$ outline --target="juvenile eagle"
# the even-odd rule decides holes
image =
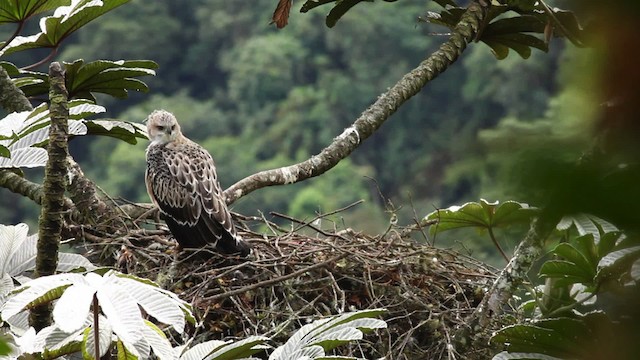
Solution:
[[[145,175],[145,181],[148,193],[153,202],[160,210],[171,232],[182,248],[200,248],[209,243],[215,244],[217,250],[227,254],[238,253],[245,257],[250,251],[250,246],[238,236],[222,194],[213,159],[209,153],[199,145],[184,136],[174,115],[164,110],[155,110],[148,116],[147,127],[149,138],[151,142],[146,151],[147,167]]]

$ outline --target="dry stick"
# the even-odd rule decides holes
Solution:
[[[334,262],[347,257],[350,253],[344,253],[323,262],[315,264],[306,268],[301,269],[287,275],[282,276],[260,282],[238,289],[229,291],[219,294],[202,299],[208,301],[215,301],[227,298],[233,296],[262,287],[267,286],[281,282],[295,277],[324,266],[332,262]]]
[[[486,16],[486,7],[475,1],[469,5],[454,29],[450,38],[435,52],[400,80],[386,92],[379,96],[375,103],[362,113],[357,120],[318,154],[303,162],[289,166],[264,171],[254,174],[239,181],[227,189],[224,194],[227,203],[230,204],[253,191],[268,186],[290,184],[320,175],[337,165],[343,159],[349,156],[361,143],[372,135],[402,104],[421,91],[423,87],[453,64],[469,43],[475,40],[479,30]]]

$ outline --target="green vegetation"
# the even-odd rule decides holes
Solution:
[[[274,5],[269,2],[234,2],[215,0],[178,3],[158,0],[151,4],[135,1],[111,11],[103,21],[89,23],[85,30],[67,39],[57,58],[66,61],[108,59],[151,59],[158,63],[157,77],[145,79],[152,92],[144,97],[133,93],[126,102],[100,98],[107,108],[107,117],[140,123],[153,108],[164,108],[177,114],[187,135],[206,146],[215,156],[223,187],[259,170],[292,164],[318,152],[346,127],[384,90],[420,61],[442,41],[444,29],[418,20],[437,5],[421,1],[381,2],[353,7],[331,30],[322,25],[322,7],[303,15],[293,13],[288,27],[281,31],[267,25]],[[498,62],[486,46],[472,47],[460,62],[399,110],[381,130],[352,154],[350,161],[329,172],[327,178],[281,189],[257,192],[233,206],[235,211],[246,214],[275,211],[302,218],[315,216],[316,211],[328,212],[363,198],[368,210],[351,210],[371,213],[377,220],[358,223],[363,217],[347,212],[340,214],[350,227],[374,233],[385,227],[370,225],[389,223],[384,211],[387,198],[397,206],[401,223],[413,223],[413,206],[419,214],[482,196],[498,199],[504,194],[485,152],[487,148],[478,134],[481,129],[491,129],[509,115],[527,123],[542,117],[559,88],[553,71],[559,66],[571,64],[563,60],[563,43],[554,41],[549,55],[534,51],[526,62],[514,54]],[[112,196],[146,202],[146,193],[142,185],[144,140],[135,149],[114,139],[93,139],[72,144],[72,154],[93,180]],[[21,219],[20,215],[6,210],[2,222]]]
[[[639,216],[634,210],[640,198],[635,108],[637,76],[626,63],[626,45],[601,51],[599,41],[613,40],[609,32],[580,26],[574,13],[550,7],[544,0],[474,1],[464,7],[452,0],[416,1],[304,1],[302,13],[329,4],[324,28],[319,11],[289,18],[278,11],[273,19],[280,29],[290,20],[286,32],[266,25],[275,4],[218,0],[185,2],[73,1],[55,0],[0,4],[0,24],[14,24],[18,29],[0,45],[3,119],[0,125],[0,174],[3,186],[26,197],[18,202],[13,196],[0,197],[0,224],[28,220],[27,198],[42,206],[38,238],[26,236],[26,225],[1,227],[3,320],[16,332],[14,351],[50,356],[79,351],[88,359],[116,348],[120,356],[143,359],[152,351],[167,358],[233,358],[260,352],[267,338],[251,337],[235,342],[210,342],[176,350],[161,328],[141,316],[140,309],[181,333],[187,322],[194,323],[190,304],[145,279],[110,271],[67,273],[77,264],[90,271],[94,266],[78,255],[59,253],[60,237],[126,238],[121,229],[138,228],[141,213],[110,205],[94,195],[95,189],[67,159],[67,132],[72,138],[71,155],[107,195],[144,203],[144,118],[152,109],[165,108],[177,114],[187,135],[212,151],[225,187],[256,172],[305,161],[336,140],[362,136],[350,126],[377,97],[428,56],[423,84],[446,72],[407,103],[398,99],[398,112],[346,159],[319,178],[252,193],[234,204],[234,211],[249,215],[273,213],[275,221],[316,222],[318,215],[344,209],[327,218],[335,231],[348,227],[369,233],[399,234],[430,226],[422,238],[432,245],[460,247],[490,263],[508,262],[488,288],[478,289],[478,301],[467,322],[446,339],[447,350],[465,354],[472,345],[497,354],[494,359],[602,358],[613,355],[624,359],[636,353],[637,310],[627,304],[637,301],[640,278]],[[325,350],[362,338],[362,331],[387,327],[385,321],[372,319],[383,310],[364,310],[308,324],[271,355],[271,359],[292,357],[325,358]],[[47,166],[42,188],[24,179],[25,169]],[[60,273],[28,281],[23,272],[34,268],[39,275]],[[494,319],[513,324],[488,334]],[[444,46],[435,31],[453,32]],[[51,13],[37,28],[28,20]],[[51,49],[49,55],[33,56],[32,49]],[[611,16],[608,20],[627,26],[624,16]],[[170,304],[154,309],[153,296]],[[24,30],[40,32],[34,37],[17,36]],[[279,10],[292,5],[290,0],[279,0]],[[34,338],[41,347],[22,348]],[[109,21],[92,21],[109,12]],[[596,50],[576,49],[593,44]],[[476,228],[475,236],[463,228]]]

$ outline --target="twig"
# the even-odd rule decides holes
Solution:
[[[296,271],[286,275],[256,283],[245,287],[219,294],[208,297],[203,300],[211,301],[211,302],[220,300],[249,291],[259,288],[282,282],[289,279],[296,277],[305,273],[327,265],[328,264],[335,262],[348,256],[349,254],[345,253],[325,261]]]

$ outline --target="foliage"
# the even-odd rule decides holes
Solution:
[[[516,1],[504,0],[497,4],[492,4],[489,10],[488,21],[478,38],[490,47],[497,59],[501,60],[507,57],[510,49],[515,51],[524,59],[531,57],[531,47],[547,52],[551,35],[564,36],[575,44],[580,45],[584,44],[584,35],[575,15],[570,11],[549,8],[544,1]],[[454,1],[442,0],[436,2],[446,9],[439,13],[430,12],[424,17],[424,21],[453,28],[459,21],[465,8],[459,7]],[[517,15],[510,17],[504,17],[503,15],[512,12]]]
[[[386,328],[386,324],[383,320],[373,319],[371,317],[377,316],[385,312],[385,310],[376,309],[372,310],[365,310],[348,313],[328,319],[317,320],[310,324],[305,325],[295,333],[291,337],[285,344],[278,348],[270,355],[269,360],[304,359],[316,359],[320,360],[326,358],[325,352],[334,348],[352,341],[362,339],[363,331],[370,331],[376,329]],[[355,360],[355,358],[345,357],[344,359],[351,359]]]
[[[31,111],[10,114],[0,121],[0,152],[4,151],[6,157],[0,157],[0,168],[42,167],[46,164],[47,158],[46,152],[42,147],[48,142],[49,136],[50,121],[48,108],[46,102]],[[137,124],[119,121],[87,120],[85,117],[106,111],[103,107],[86,100],[71,100],[69,104],[69,136],[78,136],[92,134],[107,135],[134,143],[147,131]]]
[[[606,299],[609,293],[632,293],[640,281],[640,247],[626,240],[626,236],[612,224],[594,215],[580,213],[564,216],[557,226],[561,241],[549,251],[553,256],[540,266],[538,278],[546,281],[544,285],[529,292],[530,299],[521,304],[522,308],[534,321],[506,327],[496,332],[491,339],[492,343],[503,346],[506,351],[495,356],[494,359],[602,358],[613,352],[626,353],[630,339],[624,335],[626,319],[621,326],[613,313],[607,312],[608,305],[598,297]],[[480,203],[469,203],[429,214],[425,219],[439,221],[430,230],[433,234],[461,227],[473,227],[491,230],[498,226],[512,224],[537,214],[527,207],[515,202],[506,202],[500,205],[482,200]],[[590,343],[611,344],[605,347],[585,346]],[[620,334],[614,341],[612,334]]]
[[[22,284],[29,280],[25,275],[33,270],[35,266],[36,249],[37,235],[28,236],[28,226],[23,223],[14,226],[0,225],[0,275],[2,279],[0,289],[0,299],[3,303],[7,295],[15,289],[14,282]],[[86,270],[91,270],[96,269],[94,265],[81,255],[72,253],[62,252],[58,254],[58,271],[70,271],[78,268],[82,268]]]
[[[89,22],[99,17],[109,11],[129,1],[130,0],[107,0],[103,1],[81,0],[70,0],[71,4],[67,6],[59,6],[67,2],[55,1],[50,4],[46,4],[42,1],[38,2],[24,2],[20,5],[14,3],[9,12],[13,14],[11,21],[20,23],[39,12],[51,9],[55,6],[54,16],[47,16],[40,19],[40,33],[28,37],[20,36],[15,37],[9,42],[5,43],[0,55],[36,48],[51,48],[55,49],[70,35]]]
[[[30,337],[32,342],[29,352],[43,353],[51,349],[67,349],[73,353],[81,349],[92,359],[94,332],[98,332],[100,340],[100,356],[106,354],[112,345],[112,337],[115,335],[126,351],[137,358],[147,358],[152,350],[160,358],[172,358],[172,348],[166,336],[152,323],[146,321],[141,309],[156,320],[169,326],[178,333],[183,333],[186,321],[195,322],[190,305],[181,300],[174,294],[160,288],[150,281],[130,275],[121,274],[110,270],[102,275],[92,272],[84,274],[66,273],[37,278],[28,282],[14,290],[2,307],[2,318],[11,323],[11,319],[18,316],[22,312],[40,304],[57,300],[53,312],[54,324],[37,333],[31,332],[26,335]],[[102,313],[96,314],[96,302]],[[101,319],[97,324],[90,319]]]
[[[156,63],[148,60],[128,60],[112,61],[100,60],[85,64],[84,60],[79,59],[71,63],[64,63],[66,87],[69,99],[87,99],[96,104],[94,93],[104,93],[119,98],[126,98],[129,90],[148,92],[148,86],[143,82],[134,78],[142,76],[155,75]],[[0,64],[13,79],[15,84],[29,97],[35,97],[47,94],[49,90],[48,74],[20,69],[10,63],[4,62]]]

